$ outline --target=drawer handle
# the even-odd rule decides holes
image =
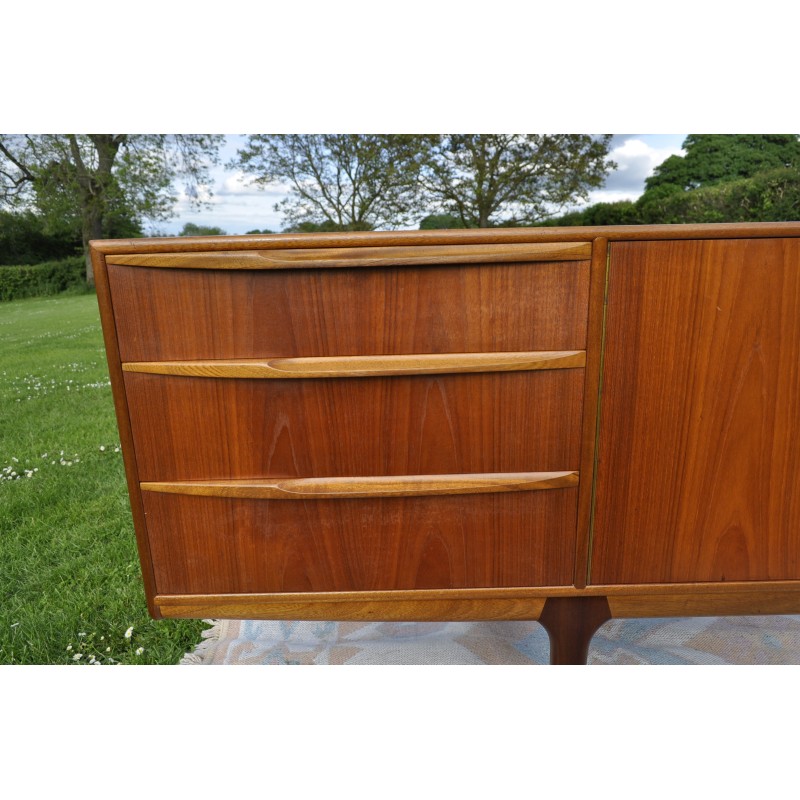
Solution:
[[[578,485],[579,473],[575,471],[557,472],[501,473],[446,475],[428,475],[313,478],[293,478],[265,480],[243,480],[144,482],[140,484],[142,491],[177,494],[248,499],[302,500],[424,496],[429,495],[452,495],[543,490],[574,487]]]
[[[591,257],[592,242],[544,242],[543,243],[479,244],[461,245],[358,247],[344,248],[307,248],[259,250],[213,251],[106,255],[106,264],[165,268],[220,269],[253,269],[381,267],[450,264],[479,264],[586,260]]]
[[[585,367],[585,351],[539,351],[533,352],[428,354],[289,358],[276,358],[265,360],[205,360],[154,362],[127,362],[122,365],[123,371],[192,377],[281,379],[292,378],[329,378],[514,371],[576,368]]]

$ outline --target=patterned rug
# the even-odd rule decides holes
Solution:
[[[213,626],[203,633],[203,641],[180,661],[184,664],[382,664],[386,665],[483,664],[547,664],[549,660],[549,640],[543,628],[536,622],[444,622],[440,623],[251,621],[245,620],[207,621]],[[800,615],[779,616],[612,620],[604,624],[593,637],[589,652],[589,664],[800,664]]]

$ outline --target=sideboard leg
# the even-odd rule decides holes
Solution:
[[[594,634],[603,623],[612,618],[606,597],[564,597],[547,599],[538,621],[546,630],[550,639],[551,665],[581,664],[587,664],[589,644]]]

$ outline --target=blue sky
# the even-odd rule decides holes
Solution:
[[[213,171],[214,184],[211,208],[198,211],[192,210],[186,196],[181,194],[176,209],[177,215],[169,221],[157,223],[152,232],[174,234],[180,231],[186,222],[220,227],[228,234],[241,234],[254,229],[280,230],[282,226],[280,215],[274,211],[274,205],[286,195],[287,187],[279,185],[271,186],[263,190],[251,185],[243,175],[223,166],[236,155],[237,147],[242,147],[244,136],[232,135],[227,137],[221,156],[222,165]],[[686,134],[616,134],[612,141],[611,156],[619,168],[609,175],[603,188],[592,192],[589,202],[635,199],[643,192],[645,178],[670,155],[681,152],[681,146]]]

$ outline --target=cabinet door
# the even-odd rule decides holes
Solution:
[[[610,584],[781,580],[800,579],[800,239],[741,239],[737,240],[622,242],[611,245],[599,440],[599,453],[590,578],[592,584]]]

